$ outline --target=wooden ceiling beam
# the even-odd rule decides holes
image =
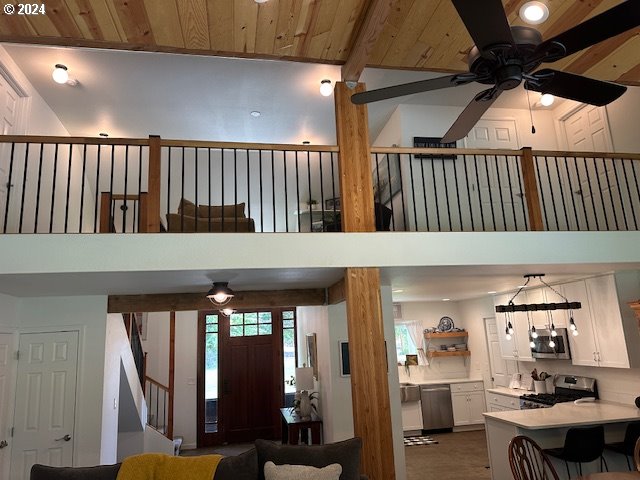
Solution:
[[[328,288],[327,303],[331,305],[337,304],[345,301],[346,297],[345,292],[345,282],[344,277]]]
[[[133,295],[111,295],[108,299],[108,313],[151,312],[176,311],[207,310],[216,309],[206,297],[206,291],[197,293],[159,294]],[[324,288],[318,289],[303,289],[260,291],[236,291],[233,299],[227,306],[234,309],[264,307],[323,306],[326,302],[326,293]]]
[[[396,0],[371,0],[366,11],[365,16],[350,49],[348,58],[342,68],[341,73],[343,81],[358,81],[376,44],[379,37],[383,31],[388,17]]]

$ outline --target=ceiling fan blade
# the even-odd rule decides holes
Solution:
[[[505,13],[501,0],[452,0],[452,2],[473,40],[477,48],[481,51],[487,47],[492,45],[499,44],[513,45],[514,41]]]
[[[465,137],[468,133],[482,116],[491,106],[503,91],[490,89],[479,93],[465,108],[441,140],[441,143],[450,143]]]
[[[376,89],[359,93],[352,95],[351,100],[353,104],[364,104],[392,98],[445,88],[453,87],[462,83],[457,81],[459,74],[431,79]]]
[[[535,82],[525,81],[525,87],[526,89],[543,93],[548,93],[561,97],[597,106],[602,106],[612,102],[621,96],[628,89],[624,86],[619,84],[597,80],[574,74],[548,69],[544,69],[536,72],[532,75],[537,78]]]
[[[536,49],[536,53],[553,52],[550,59],[543,61],[555,61],[615,36],[640,25],[640,3],[636,0],[627,0],[612,8],[556,36],[541,43]],[[559,50],[553,46],[560,43],[564,48]]]

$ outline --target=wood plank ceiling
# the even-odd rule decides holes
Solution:
[[[370,5],[380,0],[270,0],[259,5],[252,0],[46,0],[47,15],[0,15],[0,41],[104,48],[279,59],[337,64],[345,63]],[[462,72],[467,70],[465,58],[472,45],[471,39],[459,18],[450,0],[394,0],[392,9],[367,60],[367,66],[445,72]],[[632,30],[556,63],[552,68],[632,85],[640,85],[640,28]],[[621,0],[546,0],[551,18],[538,27],[546,39],[621,2]],[[517,14],[524,0],[503,0],[510,25],[523,25]]]

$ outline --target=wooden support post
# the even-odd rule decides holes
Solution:
[[[343,296],[346,300],[354,427],[354,434],[362,439],[363,447],[361,464],[362,472],[372,480],[395,480],[395,470],[386,354],[380,291],[379,268],[346,268]],[[369,142],[367,110],[365,106],[354,105],[350,100],[351,94],[365,90],[364,84],[359,84],[351,91],[344,82],[338,82],[335,89],[336,119],[339,153],[339,168],[342,206],[341,211],[343,232],[374,232],[375,228],[371,158]]]
[[[629,305],[634,311],[636,315],[638,322],[638,327],[640,330],[640,300],[639,300],[636,302],[629,303]]]
[[[169,370],[168,385],[169,389],[168,394],[168,408],[167,431],[167,438],[173,440],[174,405],[175,375],[175,313],[173,310],[170,314],[169,360]]]
[[[161,140],[159,136],[149,136],[149,149],[148,182],[147,207],[146,226],[147,224],[146,232],[155,233],[160,232],[160,200],[161,178]]]
[[[100,195],[100,217],[99,233],[112,233],[111,208],[111,194],[108,192],[102,192]]]
[[[542,231],[544,228],[536,178],[536,171],[531,147],[526,147],[522,149],[521,166],[523,178],[524,194],[527,205],[529,220],[529,226],[531,231]]]
[[[139,228],[138,232],[143,233],[147,232],[148,224],[148,192],[141,192],[139,196],[138,212],[139,216]]]

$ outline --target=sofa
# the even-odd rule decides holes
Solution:
[[[265,440],[255,440],[255,447],[240,455],[224,457],[220,462],[215,473],[213,480],[264,480],[264,466],[266,462],[271,461],[277,465],[287,464],[298,465],[307,465],[320,468],[335,463],[342,465],[340,480],[367,480],[367,477],[359,473],[361,448],[362,444],[360,438],[353,438],[344,441],[322,445],[285,445]],[[30,480],[116,480],[120,464],[89,467],[51,467],[37,464],[32,467]]]
[[[218,206],[214,205],[196,205],[192,202],[183,198],[180,202],[177,213],[168,213],[166,220],[166,231],[178,233],[205,232],[255,232],[255,223],[253,219],[245,217],[245,203]]]

